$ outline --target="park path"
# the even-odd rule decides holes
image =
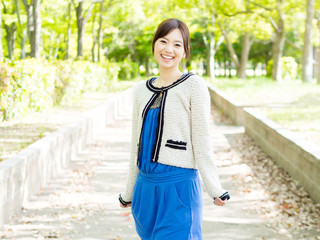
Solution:
[[[16,214],[4,227],[0,233],[1,239],[83,239],[130,240],[139,239],[135,232],[133,219],[129,209],[121,209],[117,199],[118,195],[123,189],[125,185],[130,145],[130,136],[131,132],[130,113],[123,113],[116,122],[107,128],[101,130],[100,134],[89,144],[87,148],[74,157],[70,167],[66,169],[54,179],[36,196],[25,205],[22,211]],[[230,141],[233,137],[243,134],[244,130],[241,126],[228,125],[220,121],[216,112],[213,124],[213,138],[215,153],[217,157],[216,163],[219,168],[220,178],[224,187],[230,191],[231,199],[225,207],[216,207],[205,192],[204,196],[203,231],[205,240],[245,239],[249,240],[260,239],[295,239],[274,228],[270,227],[267,221],[262,215],[250,208],[251,203],[242,191],[238,191],[235,176],[240,176],[249,169],[241,162],[235,161],[230,153],[232,149]],[[254,201],[262,200],[263,196],[256,195]]]

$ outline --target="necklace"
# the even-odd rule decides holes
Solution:
[[[173,81],[166,85],[165,85],[161,82],[159,82],[159,78],[157,78],[153,81],[153,85],[158,88],[165,87],[170,85],[176,81],[176,80]],[[177,80],[181,78],[184,74],[182,74]]]

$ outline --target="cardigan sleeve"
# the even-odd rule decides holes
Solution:
[[[192,89],[191,100],[191,127],[192,143],[194,154],[195,161],[199,170],[202,180],[203,178],[204,185],[210,197],[213,198],[221,196],[222,194],[226,192],[222,187],[220,182],[217,168],[213,161],[213,147],[211,138],[210,119],[211,100],[206,82],[200,77],[194,79],[194,84]]]
[[[138,94],[139,84],[135,87],[133,91],[133,99],[132,120],[132,124],[131,143],[130,156],[127,183],[126,185],[125,192],[121,194],[122,199],[126,202],[131,202],[132,200],[132,194],[136,179],[138,172],[139,172],[137,164],[137,150],[139,129],[138,128],[138,116],[139,118],[138,109],[138,100],[137,102]]]

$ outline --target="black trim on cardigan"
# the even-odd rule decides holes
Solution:
[[[142,124],[140,132],[139,142],[137,148],[138,146],[137,161],[136,160],[138,166],[139,162],[139,158],[141,149],[141,144],[143,128],[146,116],[148,111],[157,97],[162,93],[163,95],[161,100],[158,118],[158,123],[156,135],[156,141],[153,147],[151,159],[151,162],[157,162],[161,144],[163,130],[164,124],[164,112],[166,99],[168,92],[169,89],[174,87],[181,83],[187,79],[194,74],[190,72],[191,73],[185,74],[176,81],[169,85],[168,86],[159,88],[152,85],[154,78],[151,78],[146,81],[146,85],[148,89],[154,93],[150,99],[147,103],[142,113]]]
[[[125,207],[129,204],[131,204],[131,201],[129,202],[124,201],[121,195],[122,194],[119,194],[119,198],[118,198],[122,205]]]
[[[155,100],[160,94],[161,93],[154,93],[146,105],[142,113],[142,118],[143,118],[140,134],[138,146],[137,161],[137,165],[138,165],[140,153],[141,148],[141,144],[143,128],[145,119],[147,115],[147,113],[150,108]]]
[[[185,146],[181,146],[170,144],[165,144],[165,146],[170,148],[182,150],[186,150],[186,147]]]
[[[194,75],[192,72],[188,72],[190,73],[185,74],[177,80],[171,84],[167,86],[159,88],[152,85],[153,80],[155,79],[154,77],[149,79],[146,81],[146,85],[148,89],[154,92],[165,91],[166,91],[171,88],[174,87],[187,79],[191,76]]]
[[[158,124],[156,134],[156,141],[154,145],[152,153],[151,162],[157,162],[158,160],[158,156],[159,154],[162,137],[163,128],[164,122],[164,116],[165,102],[167,94],[167,91],[162,91],[163,95],[161,100],[159,113],[158,118]]]
[[[188,149],[186,147],[187,143],[182,141],[167,140],[167,144],[166,142],[165,146],[168,147],[176,149],[184,150]]]
[[[179,145],[185,146],[188,144],[186,142],[180,141],[176,141],[169,139],[171,140],[167,140],[167,143]]]

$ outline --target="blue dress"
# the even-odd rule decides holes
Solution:
[[[163,240],[167,239],[184,240],[202,240],[202,193],[198,170],[183,168],[161,164],[156,162],[151,162],[151,157],[153,145],[155,141],[158,118],[159,108],[150,108],[148,112],[143,126],[141,152],[138,163],[139,171],[133,192],[132,207],[132,212],[136,226],[136,231],[142,240]]]

